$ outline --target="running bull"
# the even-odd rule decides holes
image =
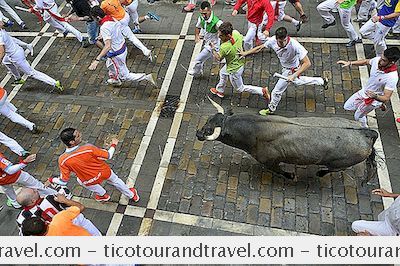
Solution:
[[[263,164],[270,170],[287,178],[293,179],[295,175],[283,171],[278,164],[282,163],[300,165],[318,165],[323,167],[317,172],[317,176],[323,176],[331,172],[341,171],[366,160],[366,177],[368,181],[376,172],[375,151],[373,146],[379,134],[374,130],[359,127],[356,122],[337,117],[327,118],[312,117],[304,118],[287,118],[275,115],[266,117],[250,114],[240,114],[226,115],[222,107],[210,99],[211,103],[217,108],[218,113],[210,117],[202,129],[197,131],[197,137],[199,141],[210,140],[217,140],[227,145],[235,147],[247,152],[259,162]]]

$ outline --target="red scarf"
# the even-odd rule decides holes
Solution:
[[[384,68],[380,68],[378,65],[378,68],[379,70],[385,72],[383,73],[388,73],[392,72],[397,71],[397,66],[398,65],[394,64],[389,67]]]
[[[107,15],[103,17],[99,22],[100,25],[103,25],[105,22],[110,21],[114,21],[114,19],[109,15]]]

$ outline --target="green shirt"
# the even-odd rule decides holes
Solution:
[[[226,68],[228,73],[233,73],[239,70],[245,64],[245,60],[244,58],[240,58],[240,55],[238,55],[238,52],[243,49],[243,37],[238,31],[234,30],[232,34],[232,36],[234,40],[234,44],[230,41],[225,42],[221,44],[219,52],[221,59],[225,58],[226,60]]]
[[[352,7],[356,4],[356,0],[346,0],[338,6],[340,6],[340,8],[344,9],[348,9]]]

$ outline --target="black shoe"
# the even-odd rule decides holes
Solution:
[[[30,131],[34,134],[36,134],[40,133],[40,132],[37,126],[35,125],[34,125],[32,130]]]
[[[336,21],[332,21],[334,22],[327,24],[329,23],[327,23],[323,25],[322,26],[321,28],[325,29],[331,26],[332,26],[336,25]]]
[[[308,17],[304,14],[300,16],[300,21],[301,19],[302,23],[307,23],[308,21]]]
[[[296,26],[296,30],[298,33],[301,28],[302,23],[300,20],[299,22]]]
[[[353,40],[347,43],[346,46],[348,48],[352,47],[353,46],[358,43],[362,43],[362,39],[356,39],[358,40]]]
[[[89,42],[88,38],[83,38],[82,43],[82,47],[84,48],[88,48],[91,44]]]
[[[324,77],[326,78],[323,78],[324,82],[323,84],[324,90],[328,90],[328,82],[329,82],[328,78]]]

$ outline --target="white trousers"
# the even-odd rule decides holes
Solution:
[[[6,103],[1,106],[0,107],[0,113],[9,119],[13,122],[21,125],[29,129],[29,130],[33,130],[33,127],[35,124],[29,121],[20,115],[21,114],[16,113],[17,109],[13,104],[7,101],[6,102]]]
[[[67,22],[58,20],[52,16],[51,16],[49,12],[45,10],[43,14],[43,20],[48,23],[62,33],[67,32],[65,31],[70,32],[77,38],[79,42],[82,42],[83,38],[83,37],[80,31],[79,31]],[[49,9],[49,11],[59,17],[63,17],[59,13],[57,4],[54,4],[52,8]]]
[[[382,102],[374,100],[372,103],[367,105],[365,102],[365,99],[360,93],[361,90],[352,95],[345,103],[344,106],[344,110],[355,111],[354,117],[356,121],[362,122],[361,123],[362,127],[368,127],[367,120],[367,114],[373,110],[379,108],[382,104]]]
[[[25,151],[23,147],[18,144],[18,142],[4,134],[5,133],[0,132],[0,143],[1,143],[6,146],[12,151],[19,156],[22,156],[22,153]]]
[[[396,24],[392,27],[393,33],[400,33],[400,18],[398,18]]]
[[[360,29],[360,32],[362,36],[372,41],[374,44],[375,51],[377,56],[381,56],[386,48],[387,48],[385,40],[385,38],[388,33],[390,29],[391,28],[386,26],[381,23],[382,22],[378,22],[374,23],[370,18]]]
[[[244,49],[247,50],[252,49],[253,47],[253,42],[255,37],[257,36],[257,37],[260,41],[260,42],[264,43],[266,40],[267,39],[263,32],[262,28],[263,28],[262,24],[258,25],[255,24],[248,21],[248,30],[245,36],[243,41],[244,43]]]
[[[38,190],[39,194],[42,196],[52,195],[57,193],[56,191],[50,188],[44,186],[44,184],[39,181],[31,175],[25,171],[21,171],[21,173],[19,177],[15,183],[17,183],[23,186],[24,187],[26,187]],[[16,194],[12,185],[14,184],[9,184],[7,185],[2,185],[3,190],[7,197],[12,203],[18,206],[19,205],[16,200]]]
[[[81,214],[78,215],[73,221],[74,224],[82,227],[88,231],[92,236],[102,236],[101,232],[98,229],[94,224],[81,213]]]
[[[289,84],[289,82],[284,79],[279,79],[271,93],[271,99],[268,107],[271,111],[275,111],[282,97],[282,95],[286,90]],[[322,85],[325,83],[324,82],[323,78],[319,77],[313,77],[301,76],[297,78],[291,83],[292,83],[297,86],[304,85]],[[283,76],[288,76],[292,74],[293,72],[292,70],[283,68],[282,73]]]
[[[224,65],[222,69],[221,69],[219,73],[220,77],[219,83],[217,84],[216,89],[220,92],[224,93],[224,92],[228,79],[230,80],[231,84],[238,92],[242,92],[246,91],[255,94],[263,96],[262,87],[255,86],[249,85],[244,85],[243,82],[242,75],[244,70],[244,66],[241,67],[237,72],[233,73],[228,73],[226,69],[226,65]]]
[[[126,64],[127,51],[125,51],[125,52],[117,56],[112,57],[107,59],[106,64],[107,67],[109,71],[109,77],[113,79],[119,79],[122,81],[135,81],[140,82],[140,81],[145,79],[147,74],[143,73],[131,73],[127,67]]]
[[[200,53],[196,56],[195,60],[195,64],[193,68],[193,74],[195,75],[199,75],[203,70],[204,63],[209,59],[212,58],[212,54],[210,46],[206,45],[205,45]]]
[[[130,18],[128,12],[125,12],[125,16],[119,21],[122,25],[122,32],[123,36],[129,39],[133,44],[134,45],[142,51],[145,56],[151,55],[150,54],[150,50],[135,36],[129,26]]]
[[[360,5],[357,17],[359,20],[363,20],[367,21],[369,17],[370,16],[371,16],[375,9],[377,5],[377,4],[375,0],[363,0]]]
[[[28,76],[48,84],[55,87],[56,80],[45,74],[31,67],[26,59],[24,51],[21,47],[13,55],[9,56],[10,55],[5,55],[2,62],[11,73],[16,80],[20,79],[21,77],[20,71]]]
[[[112,171],[111,172],[111,176],[105,181],[116,188],[123,194],[129,198],[131,198],[134,196],[132,191],[130,191],[126,184]],[[77,179],[78,183],[79,183],[84,187],[93,192],[101,196],[105,195],[106,194],[106,190],[99,184],[88,186],[84,185],[79,179]]]
[[[371,235],[376,236],[395,236],[398,234],[397,233],[387,221],[371,221],[361,220],[357,220],[352,223],[352,229],[355,233],[359,233],[365,231],[369,232]]]
[[[337,8],[338,10],[342,26],[346,32],[346,33],[350,40],[351,41],[355,40],[359,38],[357,34],[351,21],[351,12],[353,8],[345,9],[339,7],[339,5],[336,0],[326,0],[318,5],[317,8],[318,11],[321,16],[327,24],[333,23],[335,20],[334,16],[331,13],[332,9]]]
[[[10,14],[13,19],[20,25],[24,22],[22,20],[19,16],[6,2],[5,0],[0,0],[0,8],[4,9],[8,14]],[[1,11],[0,12],[0,17],[5,17]]]
[[[139,25],[139,16],[137,11],[138,5],[138,0],[133,0],[131,4],[125,7],[126,10],[129,15],[131,20],[132,20],[135,25]]]

